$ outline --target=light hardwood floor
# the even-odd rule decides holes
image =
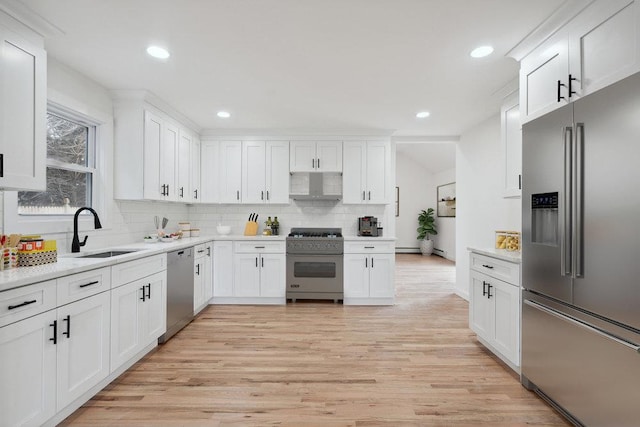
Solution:
[[[493,426],[546,425],[567,426],[566,422],[534,394],[524,389],[513,372],[482,347],[468,328],[468,303],[451,292],[455,275],[453,263],[434,256],[397,255],[396,305],[387,307],[363,307],[301,302],[284,306],[210,306],[170,341],[143,359],[66,420],[63,425],[234,426],[257,425],[304,426],[380,426],[484,425]]]

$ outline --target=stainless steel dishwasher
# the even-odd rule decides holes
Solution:
[[[193,254],[194,248],[191,247],[167,253],[167,310],[166,333],[159,338],[159,343],[164,343],[185,326],[193,319],[194,287],[194,258]]]

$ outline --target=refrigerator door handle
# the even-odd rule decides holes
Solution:
[[[555,317],[587,330],[605,338],[627,347],[640,354],[640,346],[636,345],[635,344],[619,338],[603,331],[588,324],[580,321],[566,314],[558,312],[539,303],[529,300],[523,300],[523,303],[533,308],[537,309]]]
[[[572,213],[572,153],[573,127],[569,126],[563,128],[564,171],[564,190],[562,210],[563,214],[562,218],[563,224],[563,230],[560,236],[561,254],[561,275],[564,276],[572,275],[572,253],[571,249]]]
[[[573,228],[572,232],[573,236],[572,244],[573,252],[573,278],[578,278],[583,277],[583,161],[584,139],[584,123],[576,123],[576,136],[574,146],[574,172],[573,183],[574,187],[573,206]]]

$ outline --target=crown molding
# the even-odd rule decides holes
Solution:
[[[440,136],[434,135],[416,135],[414,136],[394,136],[391,138],[392,142],[405,144],[406,143],[457,143],[460,139],[460,135],[444,135]]]
[[[319,137],[336,138],[344,138],[355,137],[361,139],[364,137],[377,138],[388,138],[396,131],[388,129],[323,129],[301,128],[262,128],[228,129],[230,128],[220,129],[216,128],[214,129],[202,129],[200,135],[209,139],[214,139],[217,137],[258,137],[264,139],[264,137],[281,137],[285,136],[303,139],[311,139]]]
[[[65,32],[60,28],[37,13],[22,2],[17,0],[0,0],[0,10],[19,22],[43,38],[47,38],[56,36],[65,35]]]
[[[514,59],[519,62],[537,47],[562,28],[576,16],[596,0],[567,0],[562,4],[556,10],[539,25],[528,34],[509,51],[504,55]]]

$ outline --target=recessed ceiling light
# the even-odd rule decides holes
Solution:
[[[495,49],[491,46],[481,46],[471,51],[470,56],[474,58],[480,58],[485,57],[491,54],[494,50]]]
[[[229,112],[225,111],[219,111],[217,114],[218,117],[223,118],[228,118],[232,115]]]
[[[425,118],[430,116],[430,113],[427,111],[421,111],[423,112],[418,112],[416,115],[417,118]]]
[[[161,47],[157,46],[149,46],[146,51],[151,56],[160,59],[166,59],[170,56],[169,52],[165,49]]]

